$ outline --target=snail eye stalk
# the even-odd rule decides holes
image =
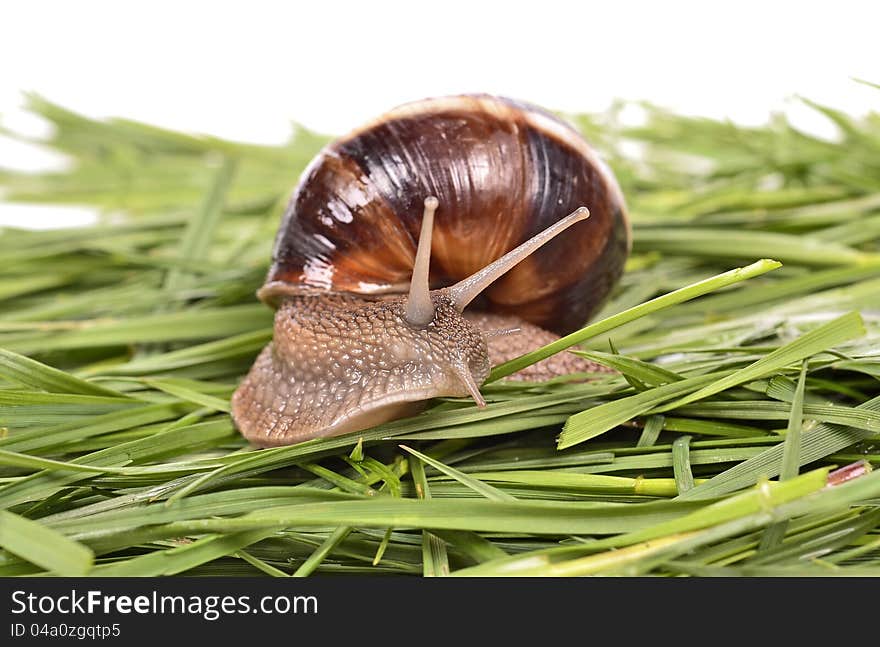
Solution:
[[[563,218],[480,270],[449,288],[450,295],[457,310],[461,312],[466,308],[468,304],[492,283],[519,263],[570,226],[589,217],[589,210],[582,206],[567,216]]]
[[[406,301],[405,314],[406,321],[414,326],[424,328],[433,320],[435,312],[430,293],[429,276],[432,235],[434,214],[439,205],[438,198],[431,196],[424,200],[424,211],[409,293]]]

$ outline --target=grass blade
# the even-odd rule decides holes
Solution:
[[[490,500],[499,501],[515,501],[516,499],[508,494],[481,481],[469,475],[465,474],[405,445],[400,445],[400,447],[420,460],[459,482]]]
[[[0,547],[36,565],[62,576],[83,576],[91,570],[94,556],[91,550],[79,543],[68,538],[54,530],[48,528],[38,522],[20,516],[6,510],[0,510]]]
[[[485,382],[489,383],[502,378],[575,345],[614,329],[619,326],[650,314],[728,286],[764,274],[781,266],[778,261],[763,259],[745,267],[737,268],[687,286],[661,296],[595,323],[563,337],[541,348],[494,367]]]
[[[125,395],[117,391],[83,380],[14,352],[0,348],[0,377],[29,388],[41,389],[53,393],[68,393],[125,398]]]
[[[422,530],[422,553],[423,575],[427,577],[434,577],[449,576],[450,568],[446,546],[442,538],[434,532]],[[431,499],[430,487],[425,474],[422,458],[412,450],[408,450],[413,455],[409,460],[410,468],[415,486],[417,495],[420,499],[427,500]]]
[[[694,487],[694,480],[691,468],[689,456],[690,450],[690,436],[683,436],[673,441],[672,451],[673,467],[676,485],[678,493],[683,494]]]
[[[718,496],[755,483],[761,478],[771,478],[779,474],[784,453],[784,448],[781,444],[765,450],[753,457],[713,477],[706,482],[697,486],[681,498],[689,499]],[[875,432],[855,428],[824,423],[803,433],[800,444],[799,466],[813,462],[860,441],[875,436]],[[880,396],[858,406],[857,410],[880,412]]]
[[[709,385],[689,394],[674,402],[660,407],[658,412],[671,410],[721,392],[727,389],[771,374],[795,362],[827,350],[839,344],[865,335],[866,331],[861,317],[856,311],[842,316],[809,332],[792,342],[776,350],[750,365]]]
[[[293,574],[293,577],[307,577],[314,573],[314,572],[326,558],[351,532],[352,528],[347,526],[340,526],[334,530],[320,546],[310,555],[308,559],[301,564]]]
[[[684,393],[695,391],[707,384],[714,383],[721,377],[727,375],[731,371],[697,376],[663,385],[628,397],[602,404],[572,416],[566,422],[562,432],[559,436],[557,445],[558,449],[565,449],[600,435],[627,421],[654,410],[660,405]]]

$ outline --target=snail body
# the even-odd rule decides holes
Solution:
[[[484,405],[478,389],[489,373],[490,363],[512,358],[579,327],[603,301],[619,277],[629,249],[630,234],[621,193],[611,173],[574,129],[543,110],[507,99],[482,95],[430,99],[402,106],[327,146],[305,170],[280,226],[267,279],[257,296],[276,309],[274,336],[232,398],[232,415],[244,437],[261,446],[281,445],[358,430],[414,412],[422,401],[435,397],[469,395]],[[578,370],[574,356],[557,356],[539,364],[532,378]]]

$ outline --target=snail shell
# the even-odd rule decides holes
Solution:
[[[467,277],[584,204],[592,215],[568,234],[549,243],[495,282],[474,307],[502,314],[515,314],[532,323],[562,335],[580,327],[604,300],[622,272],[631,240],[622,194],[611,172],[574,128],[540,108],[504,98],[481,95],[429,99],[404,105],[327,146],[307,168],[279,227],[268,277],[258,296],[271,304],[283,296],[318,290],[369,296],[406,292],[412,274],[424,196],[437,196],[440,205],[431,247],[431,287],[443,287]]]
[[[486,406],[478,389],[489,373],[490,362],[507,360],[579,327],[605,299],[622,272],[631,241],[622,195],[611,173],[574,129],[545,110],[504,98],[480,95],[429,99],[401,106],[324,148],[305,171],[285,213],[274,245],[273,262],[259,298],[276,308],[274,336],[232,397],[232,415],[244,436],[259,445],[278,445],[354,431],[414,412],[419,403],[431,397],[471,395],[479,406]],[[575,356],[556,355],[528,377],[545,377],[578,370]]]

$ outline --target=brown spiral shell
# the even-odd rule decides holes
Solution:
[[[325,147],[306,169],[284,215],[274,246],[273,263],[259,297],[272,304],[284,296],[329,291],[369,296],[406,292],[411,275],[425,196],[434,195],[439,199],[431,255],[431,288],[446,286],[465,278],[580,206],[588,206],[592,216],[539,250],[494,283],[473,306],[520,317],[561,335],[581,326],[606,297],[621,274],[630,245],[630,233],[622,194],[610,171],[574,128],[540,108],[505,98],[482,94],[428,99],[403,105]]]

